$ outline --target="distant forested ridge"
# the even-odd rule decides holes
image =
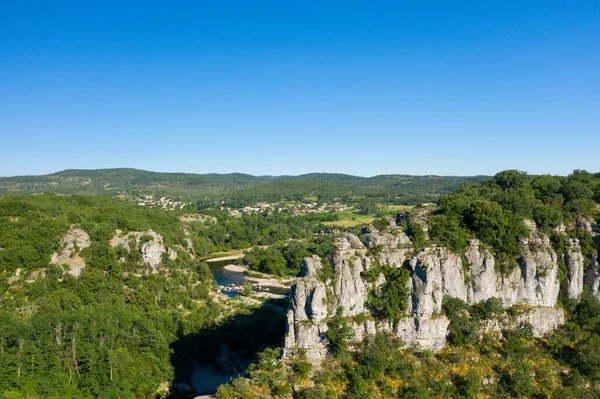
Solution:
[[[118,168],[114,169],[83,170],[75,169],[70,169],[47,175],[33,176],[0,177],[0,194],[13,193],[31,193],[52,192],[64,194],[101,194],[121,190],[137,190],[151,192],[185,193],[191,191],[197,191],[207,194],[241,189],[272,181],[272,177],[257,177],[241,173],[221,174],[160,173],[127,168]]]
[[[381,175],[367,178],[342,174],[324,173],[315,173],[296,176],[253,176],[239,173],[219,174],[161,173],[122,168],[122,169],[77,170],[67,170],[48,175],[9,177],[0,178],[0,194],[15,193],[34,193],[51,192],[65,194],[107,195],[115,197],[119,192],[161,195],[189,200],[202,208],[214,207],[223,204],[230,207],[243,206],[260,201],[280,201],[303,200],[307,198],[315,198],[320,201],[331,201],[335,199],[344,199],[348,202],[357,197],[372,197],[384,202],[403,204],[415,204],[425,202],[434,202],[442,195],[447,194],[466,182],[477,182],[483,180],[484,176],[465,177],[443,176]]]

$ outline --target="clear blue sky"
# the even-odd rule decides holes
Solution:
[[[132,167],[157,171],[214,172],[242,172],[254,174],[297,174],[316,171],[370,175],[390,173],[464,175],[491,174],[504,169],[519,169],[534,173],[568,174],[574,169],[600,170],[600,1],[484,1],[219,1],[50,1],[0,0],[0,176],[48,173],[68,168]]]

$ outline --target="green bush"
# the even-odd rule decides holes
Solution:
[[[373,317],[382,320],[397,321],[405,317],[408,306],[408,294],[407,283],[412,272],[404,268],[395,268],[389,267],[375,268],[372,278],[379,270],[384,273],[385,281],[378,289],[374,287],[370,289],[366,305]]]
[[[451,345],[460,346],[467,344],[473,344],[477,342],[479,331],[479,323],[471,318],[469,314],[469,307],[467,303],[457,298],[444,295],[442,303],[442,309],[444,313],[450,321],[448,328],[448,341]]]
[[[331,353],[337,356],[341,355],[347,352],[348,345],[348,341],[352,335],[352,329],[343,315],[343,310],[341,307],[336,310],[336,315],[329,319],[327,323],[328,329],[325,335],[328,341],[328,348]]]

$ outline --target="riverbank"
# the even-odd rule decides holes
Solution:
[[[281,279],[268,276],[261,277],[253,275],[249,275],[247,272],[249,271],[248,266],[231,264],[223,267],[224,270],[231,272],[246,273],[245,281],[252,283],[254,283],[259,286],[263,286],[276,288],[289,289],[293,280],[294,279]]]
[[[248,267],[246,266],[231,264],[229,265],[224,266],[224,270],[230,271],[233,272],[239,272],[243,273],[247,271],[248,269]],[[230,260],[228,259],[221,259],[224,260]]]
[[[229,260],[234,260],[239,259],[243,257],[245,253],[243,252],[239,252],[241,253],[235,254],[207,259],[206,262],[210,264],[211,263]]]
[[[288,297],[291,285],[293,279],[288,278],[284,279],[275,278],[271,275],[250,271],[247,266],[231,264],[233,259],[222,259],[227,257],[214,258],[207,262],[215,279],[220,288],[220,292],[231,298],[241,294],[244,290],[244,284],[248,284],[252,287],[253,295],[261,294],[258,297],[279,299]]]
[[[286,280],[282,280],[274,278],[266,278],[246,276],[246,281],[257,284],[258,286],[265,287],[269,287],[283,289],[289,289],[293,280],[293,279]]]

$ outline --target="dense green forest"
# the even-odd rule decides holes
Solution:
[[[519,250],[520,236],[527,232],[524,219],[533,220],[539,228],[550,236],[556,248],[564,247],[564,238],[553,230],[564,224],[568,234],[579,239],[584,255],[589,259],[594,246],[591,235],[584,229],[576,229],[575,223],[583,218],[597,217],[600,198],[600,175],[578,170],[566,177],[545,175],[532,176],[522,172],[512,170],[498,173],[493,178],[479,184],[465,184],[451,194],[441,198],[437,209],[429,220],[431,225],[429,233],[433,241],[459,252],[465,251],[468,238],[475,237],[493,250],[502,262],[501,266],[509,270],[516,265],[515,257]]]
[[[181,199],[195,204],[202,209],[209,208],[218,208],[223,205],[235,208],[252,204],[260,201],[301,201],[307,198],[317,198],[322,202],[344,199],[348,203],[353,203],[357,197],[372,197],[381,202],[404,204],[416,204],[422,202],[434,202],[442,195],[450,192],[463,183],[481,181],[485,177],[383,175],[366,178],[341,174],[316,173],[297,176],[253,176],[239,173],[227,174],[207,174],[161,173],[130,169],[102,169],[98,170],[67,170],[48,175],[36,176],[4,177],[0,179],[0,194],[15,193],[31,193],[52,192],[66,194],[82,194],[105,195],[117,197],[119,192],[126,192],[130,194],[164,196],[174,199]]]
[[[280,242],[267,248],[256,248],[246,253],[242,259],[242,263],[248,266],[252,270],[277,276],[297,276],[300,271],[302,258],[315,254],[320,256],[325,259],[332,253],[333,237],[331,234],[326,236],[317,236],[314,240],[303,241]]]
[[[219,351],[226,347],[240,364],[248,364],[256,352],[268,346],[280,345],[285,326],[283,312],[272,306],[254,306],[223,304],[215,300],[216,286],[206,263],[199,260],[198,254],[207,255],[211,250],[272,242],[278,238],[288,239],[296,230],[281,232],[278,223],[286,223],[286,219],[268,222],[268,215],[254,215],[234,220],[222,214],[218,223],[181,222],[178,213],[136,206],[104,197],[43,195],[0,196],[0,397],[11,398],[119,398],[182,397],[194,392],[190,387],[191,372],[197,364],[213,364]],[[142,259],[139,246],[154,238],[148,234],[141,235],[139,244],[129,240],[129,253],[122,245],[114,246],[110,244],[119,229],[121,233],[154,231],[162,237],[161,243],[177,252],[177,257],[163,256],[159,270],[152,270]],[[77,277],[71,274],[67,266],[51,264],[51,255],[64,249],[62,238],[75,226],[89,233],[89,247],[77,249],[85,260],[85,267]],[[299,220],[298,234],[311,237],[315,222]],[[224,232],[221,223],[228,227]]]
[[[193,191],[205,194],[210,194],[235,190],[268,182],[273,179],[269,177],[257,177],[241,173],[225,174],[213,174],[163,173],[124,168],[114,169],[82,170],[73,169],[61,171],[53,174],[37,176],[0,177],[0,194],[11,193],[30,193],[53,192],[65,194],[105,194],[120,190],[136,190],[151,193],[159,193],[182,194]]]
[[[232,249],[245,249],[257,245],[267,245],[290,240],[311,240],[314,234],[329,230],[320,224],[325,221],[335,220],[335,215],[330,213],[320,214],[310,214],[299,217],[293,216],[287,212],[263,212],[255,214],[245,214],[240,217],[232,217],[224,213],[211,213],[217,219],[217,223],[206,225],[197,224],[191,226],[195,234],[209,240],[211,252],[224,251]]]

